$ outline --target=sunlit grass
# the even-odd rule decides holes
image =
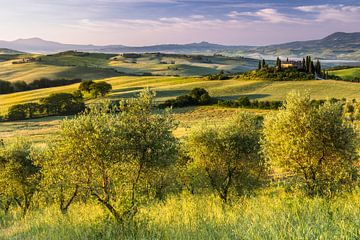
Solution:
[[[350,68],[348,69],[336,70],[328,72],[330,73],[330,74],[338,76],[344,79],[351,80],[355,78],[356,77],[360,77],[360,68]]]
[[[3,239],[358,239],[360,235],[360,200],[358,192],[330,200],[319,198],[308,198],[285,192],[282,189],[268,190],[255,197],[236,199],[229,205],[225,205],[216,197],[207,195],[197,196],[185,193],[178,196],[169,197],[163,202],[157,202],[141,208],[134,220],[124,226],[117,225],[104,209],[92,203],[72,205],[68,216],[62,216],[55,206],[47,208],[41,211],[34,211],[24,219],[16,218],[9,218],[2,223],[1,234]]]

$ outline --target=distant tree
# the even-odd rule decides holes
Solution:
[[[22,81],[17,81],[13,83],[14,90],[15,92],[19,92],[28,90],[28,86],[26,82]]]
[[[0,94],[3,94],[10,93],[14,92],[14,88],[12,84],[10,83],[12,82],[0,80]]]
[[[302,63],[302,68],[307,71],[306,61],[304,57]]]
[[[209,102],[211,98],[208,92],[203,88],[194,88],[189,94],[189,96],[196,100],[199,104],[205,104]]]
[[[49,96],[40,100],[40,102],[44,107],[46,109],[46,113],[49,115],[59,115],[64,114],[68,115],[71,114],[75,114],[85,110],[85,104],[83,99],[79,92],[76,91],[74,94],[68,93],[58,93],[52,94]]]
[[[37,190],[40,179],[40,168],[35,165],[32,156],[32,146],[30,143],[20,139],[18,139],[12,143],[3,145],[0,148],[0,164],[1,168],[0,175],[0,195],[6,196],[9,199],[16,203],[22,210],[23,217],[26,215],[31,205],[33,196]]]
[[[310,61],[310,64],[309,73],[314,74],[315,74],[315,69],[316,71],[313,61]]]
[[[276,168],[284,168],[294,174],[296,178],[292,183],[296,186],[300,186],[309,196],[322,195],[331,196],[335,193],[345,189],[351,189],[356,180],[357,172],[354,165],[357,160],[356,143],[356,133],[352,126],[345,122],[342,117],[343,113],[342,103],[333,103],[327,102],[316,107],[311,100],[309,94],[290,93],[286,99],[284,108],[277,112],[265,118],[264,127],[264,136],[262,144],[265,156]]]
[[[102,81],[100,82],[98,82],[91,84],[90,89],[90,91],[93,97],[96,98],[99,96],[104,96],[111,92],[112,88],[112,85],[106,82]]]
[[[86,81],[82,81],[79,86],[79,90],[83,92],[87,92],[90,93],[91,89],[91,85],[95,84],[93,83],[96,83],[91,80],[84,80]]]
[[[14,105],[9,108],[8,113],[7,115],[8,119],[13,120],[22,120],[26,119],[27,115],[27,110],[25,106],[21,104],[17,104],[19,105]]]
[[[322,75],[322,71],[321,64],[319,60],[320,59],[318,59],[315,66],[315,72],[320,75]]]
[[[222,127],[214,127],[204,126],[191,133],[186,141],[185,146],[193,164],[203,171],[207,178],[210,185],[224,202],[228,202],[229,194],[234,193],[244,195],[252,192],[255,188],[260,186],[263,179],[266,175],[266,166],[263,158],[259,155],[260,149],[260,123],[257,117],[249,114],[242,114],[230,122]]]
[[[259,60],[258,65],[258,70],[261,70],[262,66],[262,61]]]
[[[277,69],[277,70],[281,71],[282,65],[282,63],[279,57],[277,57],[276,65]]]
[[[261,67],[262,69],[266,67],[266,62],[264,58],[262,61]]]

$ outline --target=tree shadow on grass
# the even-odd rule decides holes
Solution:
[[[225,96],[221,96],[217,97],[217,99],[226,100],[235,100],[241,97],[247,97],[251,100],[260,99],[265,98],[271,96],[271,94],[238,94],[240,95]]]
[[[145,88],[141,87],[132,87],[134,88],[129,88],[116,90],[111,93],[113,93],[110,97],[110,99],[127,98],[135,97]],[[155,90],[156,94],[156,98],[173,98],[189,93],[189,91],[183,90]]]

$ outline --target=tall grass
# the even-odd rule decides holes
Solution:
[[[134,220],[125,226],[117,225],[104,209],[95,204],[77,204],[73,206],[67,216],[62,215],[54,206],[41,211],[33,211],[25,219],[21,219],[17,216],[7,217],[2,216],[0,221],[1,225],[0,239],[360,239],[360,199],[359,192],[330,200],[319,198],[308,198],[278,191],[268,192],[255,197],[239,199],[229,205],[223,205],[221,201],[213,196],[197,196],[186,194],[170,197],[165,201],[152,204],[141,208]]]

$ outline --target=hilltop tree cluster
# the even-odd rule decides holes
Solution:
[[[265,59],[259,61],[258,67],[257,71],[250,71],[239,76],[242,78],[251,79],[258,78],[271,80],[276,81],[306,80],[311,80],[315,78],[315,76],[319,77],[323,77],[326,75],[322,69],[320,61],[318,59],[315,65],[310,56],[308,56],[301,61],[303,62],[291,61],[288,58],[285,63],[278,57],[276,60],[275,66],[270,66],[266,63]]]
[[[358,179],[355,165],[358,160],[356,134],[351,124],[345,120],[341,102],[328,102],[315,106],[308,95],[302,95],[295,93],[289,95],[283,108],[262,120],[257,116],[243,112],[222,126],[206,124],[192,131],[189,136],[179,141],[172,133],[178,124],[168,109],[163,111],[154,110],[154,93],[146,89],[138,98],[122,100],[115,110],[108,101],[95,104],[87,111],[71,119],[64,120],[55,138],[48,142],[46,146],[37,147],[22,139],[12,142],[0,142],[0,206],[6,212],[16,207],[21,209],[24,216],[32,208],[55,204],[65,215],[74,202],[94,200],[108,211],[118,223],[124,223],[135,216],[139,207],[157,199],[165,199],[168,194],[175,194],[187,190],[192,194],[215,193],[225,204],[240,196],[248,196],[256,193],[256,189],[263,187],[269,179],[269,173],[282,168],[292,174],[288,184],[292,189],[300,191],[309,196],[332,196],[343,191],[350,191]]]

